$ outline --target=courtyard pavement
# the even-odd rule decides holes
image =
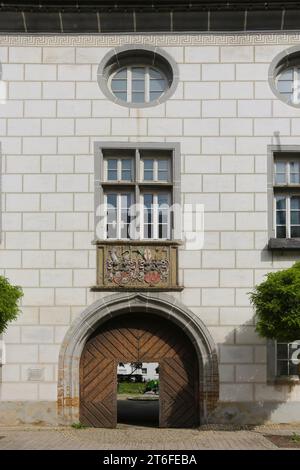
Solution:
[[[198,429],[162,429],[138,426],[120,425],[115,429],[98,429],[94,428],[78,429],[67,427],[48,428],[44,427],[0,427],[0,450],[56,450],[77,450],[137,450],[141,449],[148,450],[196,450],[201,449],[226,450],[271,450],[279,449],[263,436],[266,434],[291,434],[295,432],[300,433],[300,425],[291,426],[283,425],[276,425],[251,427],[235,428],[228,426],[203,426]]]

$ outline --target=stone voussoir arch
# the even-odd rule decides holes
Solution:
[[[79,420],[79,368],[81,355],[86,341],[97,328],[108,320],[118,315],[127,314],[131,312],[152,313],[160,316],[172,322],[180,327],[194,345],[198,357],[199,371],[199,419],[200,423],[207,423],[210,413],[216,407],[219,396],[219,381],[217,351],[213,340],[206,326],[193,312],[169,295],[162,293],[116,293],[96,301],[84,310],[73,322],[67,332],[60,349],[58,375],[58,417],[60,424],[69,424]]]

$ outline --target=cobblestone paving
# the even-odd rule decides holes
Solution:
[[[159,429],[119,425],[118,429],[75,429],[66,427],[54,428],[23,427],[7,428],[0,428],[0,450],[19,449],[64,449],[68,450],[79,449],[100,449],[104,450],[121,449],[130,449],[134,450],[141,449],[181,450],[188,449],[194,450],[201,449],[277,449],[277,447],[265,438],[262,434],[290,434],[294,432],[300,432],[300,425],[290,426],[280,426],[276,425],[251,427],[209,426],[203,426],[199,429],[190,430],[184,429]]]

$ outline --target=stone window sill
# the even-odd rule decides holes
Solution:
[[[291,238],[287,239],[281,238],[270,238],[268,244],[268,248],[271,250],[300,250],[300,238]]]
[[[296,375],[292,375],[294,376],[281,376],[275,377],[274,381],[274,385],[299,385],[300,383],[300,377]]]

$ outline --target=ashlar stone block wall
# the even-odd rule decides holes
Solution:
[[[300,141],[300,110],[284,104],[272,93],[268,81],[269,64],[278,53],[299,43],[299,34],[264,34],[226,35],[57,36],[0,36],[0,53],[3,79],[8,97],[0,106],[0,137],[2,148],[2,233],[0,251],[0,272],[24,288],[21,317],[6,331],[7,364],[2,367],[1,400],[55,401],[57,397],[57,362],[61,342],[72,321],[85,307],[106,294],[88,289],[95,283],[96,248],[92,245],[94,224],[93,196],[94,192],[93,145],[95,141],[179,142],[181,146],[181,177],[182,203],[203,203],[205,207],[205,241],[203,249],[196,252],[181,248],[179,262],[180,281],[185,287],[182,292],[172,294],[203,319],[218,346],[220,367],[220,399],[225,402],[257,403],[263,400],[277,403],[300,400],[299,386],[291,390],[266,384],[266,344],[255,334],[253,313],[247,293],[267,272],[292,265],[299,255],[275,255],[267,250],[267,148],[268,144],[298,145]],[[157,45],[169,53],[178,64],[180,73],[179,84],[173,96],[164,104],[144,109],[132,109],[113,104],[101,92],[96,79],[97,68],[104,55],[115,46],[134,43]],[[28,370],[32,368],[43,368],[43,377],[38,381],[29,380]]]

